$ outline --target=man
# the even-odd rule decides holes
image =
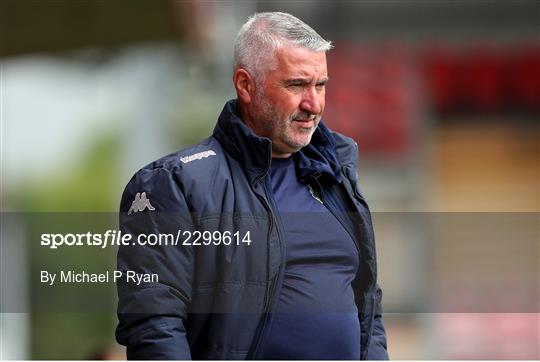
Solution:
[[[193,147],[167,156],[141,169],[126,187],[121,204],[121,226],[123,231],[135,236],[154,234],[179,236],[182,242],[174,245],[129,245],[119,248],[118,269],[124,272],[157,275],[160,280],[136,283],[126,277],[118,282],[119,298],[117,340],[126,347],[129,359],[387,359],[385,331],[381,319],[381,289],[377,286],[373,231],[367,206],[358,189],[356,176],[357,146],[352,140],[329,130],[320,120],[325,104],[325,88],[327,81],[326,53],[332,46],[306,24],[291,15],[277,12],[255,14],[243,25],[236,40],[233,82],[238,98],[225,104],[212,136]]]

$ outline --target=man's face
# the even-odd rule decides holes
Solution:
[[[305,48],[294,46],[284,46],[276,51],[275,55],[276,65],[275,69],[267,71],[263,84],[258,85],[252,106],[252,118],[254,130],[258,135],[270,138],[272,142],[272,153],[274,157],[286,157],[307,145],[320,121],[325,105],[325,86],[328,80],[325,52],[314,52]]]

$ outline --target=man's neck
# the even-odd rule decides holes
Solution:
[[[256,128],[252,120],[252,119],[246,109],[239,101],[237,104],[237,111],[240,118],[257,136],[261,136],[256,132]],[[272,157],[275,158],[286,158],[290,157],[293,153],[284,153],[277,150],[272,146]]]
[[[276,151],[275,151],[273,147],[272,148],[272,157],[275,158],[287,158],[291,156],[293,154],[291,153],[284,153]]]

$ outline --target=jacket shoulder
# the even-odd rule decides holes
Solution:
[[[218,163],[217,160],[223,151],[221,147],[217,141],[211,137],[208,138],[193,146],[186,148],[177,151],[162,157],[148,164],[140,169],[137,173],[159,169],[164,169],[170,172],[174,173],[185,169],[190,170],[195,168],[201,172],[205,171]],[[199,162],[203,160],[206,162]]]
[[[150,163],[138,170],[129,181],[123,193],[120,207],[120,211],[128,211],[132,202],[144,193],[144,197],[162,204],[161,210],[177,211],[175,207],[185,203],[185,197],[196,184],[204,188],[204,183],[213,179],[224,157],[222,147],[214,138],[209,137],[198,144],[169,154]]]

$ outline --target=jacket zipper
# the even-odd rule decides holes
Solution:
[[[254,339],[255,344],[251,354],[247,359],[255,359],[261,344],[266,326],[270,318],[270,313],[269,313],[274,297],[274,292],[284,266],[283,260],[281,261],[280,267],[275,276],[272,280],[266,294],[263,310],[263,320],[258,328],[257,333]],[[257,196],[269,214],[270,216],[270,229],[269,227],[268,241],[271,237],[271,232],[274,226],[278,226],[273,211],[266,198],[256,193]],[[276,228],[278,237],[278,241],[280,248],[281,257],[283,258],[283,250],[279,228]],[[255,184],[259,183],[266,175],[266,173],[255,181]],[[270,251],[268,254],[268,265],[270,265]],[[264,184],[265,195],[267,195],[266,185]]]

